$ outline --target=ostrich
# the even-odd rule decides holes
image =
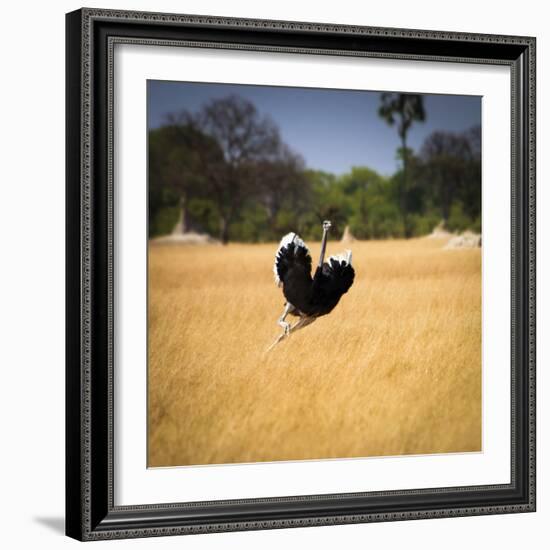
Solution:
[[[313,279],[311,275],[312,260],[307,247],[300,237],[296,233],[290,232],[282,238],[276,255],[274,267],[275,281],[283,289],[283,293],[286,300],[284,311],[277,323],[283,328],[283,332],[269,349],[273,348],[279,342],[293,332],[310,324],[318,318],[331,312],[339,301],[342,295],[348,291],[353,282],[355,273],[351,263],[351,249],[337,256],[330,256],[328,263],[324,261],[328,232],[331,226],[331,221],[324,221],[320,258]],[[287,315],[299,316],[298,321],[292,326],[285,320]]]

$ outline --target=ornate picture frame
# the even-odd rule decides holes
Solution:
[[[66,57],[67,78],[66,189],[66,534],[80,540],[92,540],[341,524],[535,511],[535,472],[535,38],[263,20],[90,9],[83,9],[67,14]],[[114,50],[117,44],[161,45],[344,57],[358,57],[509,66],[511,77],[511,232],[511,398],[510,419],[511,441],[510,483],[504,484],[375,491],[191,502],[182,493],[181,502],[143,503],[121,506],[114,502],[115,455],[114,386],[116,332],[113,292],[114,257],[117,253],[113,235],[115,174],[113,142],[114,118],[113,82],[115,77]]]

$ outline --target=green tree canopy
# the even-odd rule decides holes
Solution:
[[[464,132],[433,131],[417,152],[407,146],[407,134],[412,124],[425,119],[422,96],[386,93],[381,96],[379,112],[389,124],[396,125],[401,142],[395,153],[400,167],[393,175],[383,175],[366,166],[355,166],[346,173],[339,175],[308,168],[302,157],[284,142],[276,125],[258,112],[252,103],[235,95],[210,101],[195,113],[184,111],[167,116],[164,126],[149,131],[149,229],[151,237],[170,232],[179,217],[184,219],[183,231],[196,229],[217,235],[224,244],[230,239],[245,242],[277,241],[288,231],[298,231],[304,239],[320,239],[322,220],[331,219],[333,236],[339,239],[347,225],[356,237],[366,239],[411,237],[428,233],[443,219],[451,230],[481,229],[481,128],[477,126]]]

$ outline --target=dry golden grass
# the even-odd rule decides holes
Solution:
[[[442,240],[425,238],[407,241],[355,242],[352,247],[357,280],[332,313],[291,336],[266,355],[265,350],[280,332],[276,322],[285,300],[273,281],[272,264],[276,245],[183,246],[151,244],[149,260],[149,339],[148,404],[149,466],[162,466],[475,451],[481,450],[481,250],[442,250]],[[339,253],[344,246],[329,241],[329,253]],[[318,256],[319,245],[310,246],[314,260]]]

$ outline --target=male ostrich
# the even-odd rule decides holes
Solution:
[[[328,232],[331,225],[331,221],[324,221],[320,258],[313,279],[311,275],[312,260],[307,247],[297,234],[291,232],[283,237],[277,251],[274,267],[275,279],[278,286],[282,287],[286,302],[284,311],[277,323],[284,329],[282,333],[269,349],[291,333],[312,323],[317,318],[331,312],[339,301],[342,295],[348,291],[354,280],[354,270],[351,264],[351,250],[347,250],[344,254],[330,257],[328,263],[324,261]],[[300,317],[293,326],[284,320],[288,314]]]

